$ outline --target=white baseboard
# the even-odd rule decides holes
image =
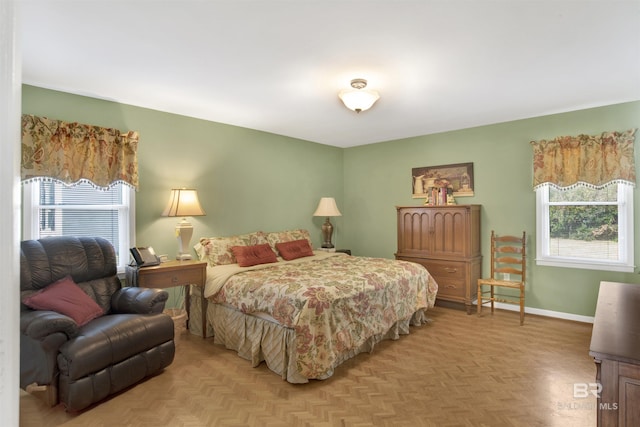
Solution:
[[[554,311],[535,308],[525,307],[525,313],[537,315],[557,318],[574,321],[586,323],[594,323],[594,316],[586,316]],[[495,302],[495,308],[519,312],[519,306],[512,304]],[[473,304],[477,305],[477,300],[475,300]]]

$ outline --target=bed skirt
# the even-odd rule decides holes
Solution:
[[[290,383],[307,383],[310,379],[303,376],[296,370],[295,351],[295,330],[281,325],[271,320],[251,315],[247,315],[233,308],[209,302],[207,306],[207,336],[214,335],[214,343],[223,345],[228,349],[236,351],[240,357],[250,361],[254,368],[264,361],[268,368]],[[322,377],[313,379],[323,380],[333,375],[334,369],[345,361],[363,352],[372,352],[376,344],[384,340],[396,340],[402,335],[409,334],[409,327],[427,323],[426,309],[420,309],[409,318],[397,322],[387,331],[372,336],[359,347],[340,354],[333,365],[333,368]],[[202,305],[198,287],[192,287],[192,294],[190,312],[190,331],[198,335],[202,335]]]

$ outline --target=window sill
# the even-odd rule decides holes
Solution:
[[[633,273],[635,269],[633,265],[606,263],[565,259],[536,259],[536,265],[541,266],[545,266],[580,269],[598,270]]]

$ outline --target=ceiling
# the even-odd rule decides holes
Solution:
[[[339,147],[354,146],[636,100],[640,100],[640,0],[584,0],[421,0],[368,0],[22,0],[20,11],[23,83],[168,112],[260,130]],[[336,94],[354,78],[366,78],[381,97],[372,109],[358,114],[344,107]]]

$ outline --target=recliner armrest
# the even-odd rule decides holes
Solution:
[[[32,311],[22,311],[20,318],[20,329],[21,333],[33,339],[38,340],[42,339],[56,332],[62,332],[69,338],[73,338],[77,336],[79,331],[78,325],[69,317],[53,311],[37,310]]]
[[[147,314],[153,314],[162,313],[169,296],[167,291],[159,289],[132,287],[124,287],[114,293],[111,299],[111,307],[113,312],[118,313]]]

